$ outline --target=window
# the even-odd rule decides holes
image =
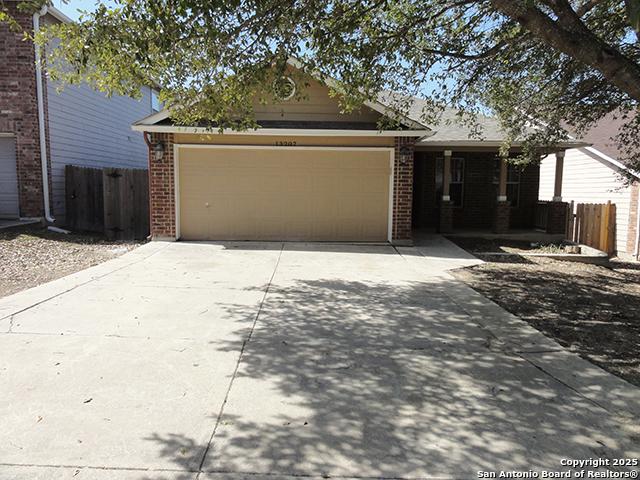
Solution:
[[[157,90],[153,89],[151,91],[151,107],[154,112],[158,112],[162,109],[161,103],[159,100],[159,93]]]
[[[508,200],[512,206],[518,206],[519,201],[521,168],[518,166],[508,162],[507,167],[506,195]],[[499,190],[500,166],[500,159],[496,159],[494,171],[494,178],[493,182],[495,186],[496,198],[497,198]]]
[[[464,185],[464,158],[458,157],[451,157],[449,193],[450,200],[455,207],[463,207]],[[444,161],[444,157],[436,157],[436,167],[435,178],[437,199],[439,201],[443,193]]]
[[[454,207],[462,207],[463,203],[464,187],[464,158],[452,157],[451,160],[451,169],[450,192],[450,199]]]

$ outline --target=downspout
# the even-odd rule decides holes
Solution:
[[[634,255],[637,261],[640,256],[640,181],[638,181],[638,186],[636,210],[636,231],[635,248]]]
[[[41,167],[42,175],[42,185],[44,209],[44,218],[49,223],[55,222],[55,218],[51,216],[49,193],[49,179],[47,159],[47,152],[45,122],[44,99],[41,58],[40,48],[34,44],[36,71],[36,90],[37,96],[38,118],[40,146]],[[41,11],[33,14],[33,21],[34,37],[39,32],[40,24],[40,17],[46,14],[47,10],[46,4]]]
[[[151,164],[152,160],[151,156],[152,152],[152,144],[149,132],[143,132],[143,138],[148,148],[148,180],[149,190],[148,194],[149,216],[149,234],[146,239],[149,241],[153,239],[151,231],[152,223],[152,218],[153,214],[151,206],[151,170],[152,166]]]

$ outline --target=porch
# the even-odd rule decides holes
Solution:
[[[474,231],[492,232],[498,234],[538,230],[551,235],[565,233],[567,205],[562,199],[561,193],[564,151],[556,151],[555,191],[553,201],[542,205],[538,201],[539,180],[540,170],[537,164],[520,167],[499,156],[496,149],[423,149],[414,151],[413,166],[412,226],[414,239],[426,231],[443,233],[447,234]]]

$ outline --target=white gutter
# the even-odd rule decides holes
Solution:
[[[363,136],[370,137],[417,137],[424,138],[434,133],[430,130],[392,130],[384,131],[374,130],[326,129],[302,129],[258,128],[258,129],[239,131],[231,129],[224,129],[222,134],[229,135],[284,136],[344,136],[359,137]],[[195,127],[164,125],[155,125],[133,124],[131,130],[142,132],[167,133],[182,133],[215,135],[220,133],[216,130],[212,130],[204,127]]]
[[[640,256],[640,181],[638,187],[637,201],[636,208],[636,231],[635,248],[634,255],[638,260]]]
[[[44,98],[40,48],[34,44],[36,69],[36,90],[37,96],[38,118],[40,146],[40,151],[42,175],[42,186],[45,220],[50,223],[56,222],[51,215],[49,193],[49,178],[47,160],[47,152],[44,107]],[[40,17],[46,14],[48,9],[46,4],[40,12],[36,12],[33,16],[33,22],[34,36],[39,32],[40,24]]]

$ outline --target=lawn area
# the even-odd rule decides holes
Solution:
[[[567,348],[604,369],[640,387],[640,264],[612,259],[610,268],[571,262],[566,262],[537,257],[477,255],[487,263],[451,272],[459,279]],[[475,254],[479,252],[531,250],[527,246],[493,240],[450,238],[457,244]],[[535,250],[544,250],[546,246],[535,246]]]
[[[78,271],[116,257],[139,246],[139,242],[108,241],[103,237],[95,235],[69,234],[62,234],[49,231],[39,226],[32,226],[4,230],[0,230],[0,298]]]

